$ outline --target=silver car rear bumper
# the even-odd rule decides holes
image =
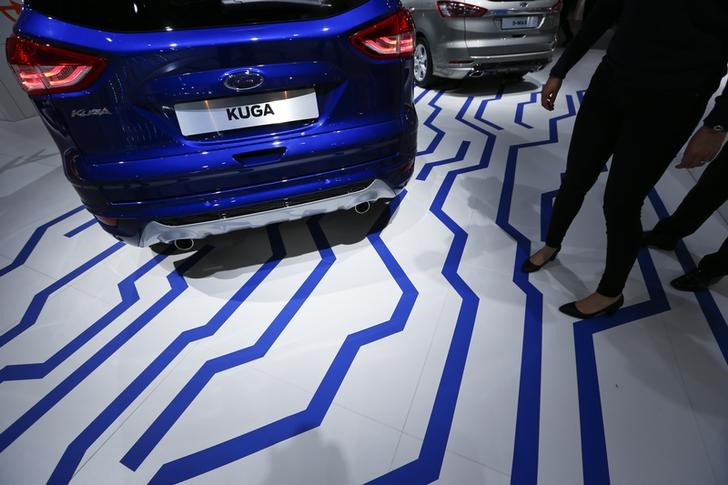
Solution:
[[[160,242],[169,243],[177,240],[190,239],[201,239],[208,236],[244,229],[262,227],[271,224],[300,219],[314,215],[350,209],[360,204],[384,198],[394,198],[402,190],[394,190],[384,181],[378,179],[373,181],[370,185],[362,190],[334,197],[268,211],[229,218],[177,226],[170,226],[154,221],[146,225],[139,242],[139,246],[144,247]]]
[[[484,56],[470,56],[471,62],[466,64],[452,65],[433,65],[434,73],[437,76],[452,79],[462,79],[469,76],[479,77],[485,73],[499,73],[521,71],[533,71],[542,68],[549,63],[554,54],[555,49],[549,49],[549,50],[519,54]],[[457,57],[455,54],[451,57]]]

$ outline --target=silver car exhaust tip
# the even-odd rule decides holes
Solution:
[[[358,214],[361,215],[365,214],[369,211],[371,207],[371,203],[369,202],[365,202],[363,203],[358,204],[354,207],[354,211]]]
[[[174,241],[173,244],[176,249],[182,251],[187,251],[191,250],[194,246],[195,242],[191,239],[180,239]]]

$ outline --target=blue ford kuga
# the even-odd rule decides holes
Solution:
[[[410,15],[394,0],[26,0],[12,37],[6,42],[8,61],[60,149],[65,173],[86,206],[108,233],[130,244],[139,246],[193,239],[354,207],[377,199],[395,197],[412,175],[416,148],[417,119],[412,98],[414,29]]]

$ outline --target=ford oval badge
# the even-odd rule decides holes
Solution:
[[[264,81],[263,75],[250,71],[243,71],[230,74],[224,79],[224,85],[228,88],[235,91],[242,91],[255,88],[261,85]]]

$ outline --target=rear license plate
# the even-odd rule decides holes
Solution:
[[[319,117],[317,99],[314,89],[294,90],[217,99],[177,104],[175,110],[182,134],[186,136],[226,131],[259,126],[282,124],[295,121],[314,120]]]
[[[513,17],[507,17],[502,19],[502,29],[505,30],[530,29],[538,27],[540,22],[540,16],[515,16]]]

